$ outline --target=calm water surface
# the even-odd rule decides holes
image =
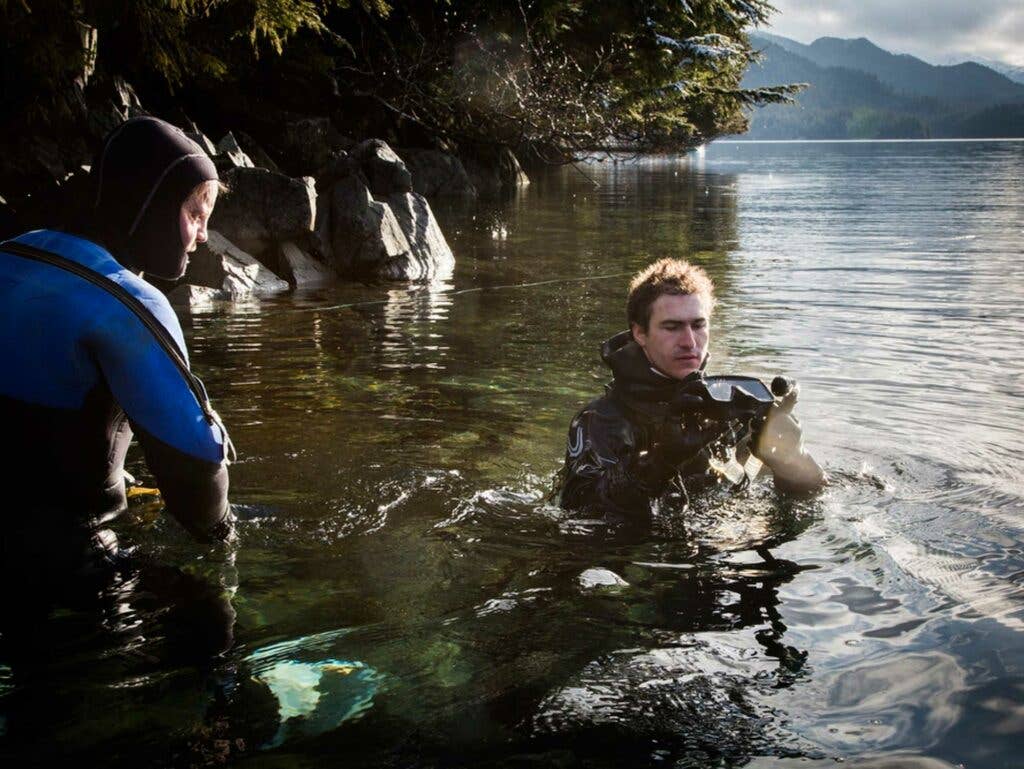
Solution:
[[[232,497],[241,520],[236,562],[198,551],[151,505],[137,505],[118,528],[122,538],[233,591],[234,645],[224,658],[199,666],[176,658],[164,614],[130,581],[110,597],[100,627],[70,609],[50,617],[62,653],[40,673],[0,667],[6,741],[30,718],[50,746],[117,765],[388,766],[833,766],[837,758],[876,767],[1019,767],[1024,725],[1023,330],[1024,142],[714,145],[702,157],[552,170],[507,204],[435,209],[458,260],[454,274],[430,286],[348,286],[234,308],[215,308],[183,318],[194,361],[231,430],[242,459],[232,470]],[[798,378],[807,443],[834,477],[828,492],[812,502],[785,502],[762,481],[740,495],[716,495],[646,531],[622,532],[570,519],[546,500],[563,454],[568,419],[609,378],[596,353],[601,341],[622,328],[627,275],[666,254],[704,264],[719,285],[712,371]],[[613,571],[628,585],[587,588],[579,576],[591,568]],[[767,566],[751,550],[763,544],[781,561]]]

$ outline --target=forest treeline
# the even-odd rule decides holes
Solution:
[[[774,11],[764,0],[532,0],[493,1],[427,0],[0,0],[1,83],[5,141],[40,133],[47,142],[36,150],[44,166],[74,165],[105,123],[88,115],[96,103],[137,98],[146,110],[179,123],[193,121],[211,134],[238,129],[270,143],[283,117],[325,115],[346,136],[380,136],[399,145],[466,147],[485,143],[512,147],[525,162],[560,162],[580,153],[620,150],[639,152],[680,151],[718,136],[745,131],[748,106],[783,101],[792,90],[784,85],[742,89],[741,78],[755,55],[747,35]]]

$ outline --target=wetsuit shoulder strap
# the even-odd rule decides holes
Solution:
[[[21,257],[53,266],[74,274],[111,294],[136,315],[168,355],[197,399],[205,417],[210,424],[219,424],[219,419],[213,410],[203,384],[191,371],[176,342],[164,326],[140,300],[116,282],[72,260],[51,251],[9,240],[0,243],[0,249]]]

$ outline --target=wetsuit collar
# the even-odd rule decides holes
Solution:
[[[681,380],[674,379],[655,369],[640,346],[633,339],[631,332],[627,330],[617,334],[602,344],[601,351],[602,360],[613,371],[614,379],[608,386],[608,394],[634,409],[654,416],[667,416],[679,411],[678,396],[689,391],[692,385],[702,380],[708,360],[706,355],[699,369]]]

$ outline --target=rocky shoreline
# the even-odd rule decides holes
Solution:
[[[452,273],[455,258],[431,209],[429,199],[452,198],[469,202],[505,195],[530,183],[511,150],[500,146],[464,159],[438,148],[402,148],[399,154],[380,138],[356,141],[341,134],[328,117],[283,115],[278,138],[270,152],[242,131],[229,131],[215,143],[187,115],[156,115],[177,124],[212,157],[228,189],[218,201],[209,226],[209,240],[193,254],[185,277],[173,283],[157,282],[177,305],[190,305],[218,300],[240,300],[348,280],[373,281],[421,281]],[[87,199],[88,151],[108,129],[133,116],[149,114],[130,85],[118,79],[104,87],[88,88],[88,73],[83,73],[70,100],[82,113],[77,136],[61,141],[41,133],[27,141],[21,168],[4,168],[3,179],[29,175],[31,193],[14,198],[0,188],[0,213],[4,238],[26,229],[59,226]]]
[[[482,195],[489,198],[530,183],[510,151],[495,153],[496,167],[474,166],[472,175],[456,156],[437,150],[404,150],[408,163],[379,138],[341,147],[310,147],[310,152],[327,158],[325,164],[311,176],[291,177],[272,169],[258,166],[230,132],[215,145],[203,135],[192,135],[215,158],[228,189],[216,207],[210,222],[210,238],[193,256],[184,279],[169,293],[174,301],[188,303],[221,299],[239,299],[346,280],[421,281],[452,272],[454,257],[430,207],[428,197],[449,196],[471,201]],[[308,134],[324,137],[330,134],[326,118],[321,126]]]

